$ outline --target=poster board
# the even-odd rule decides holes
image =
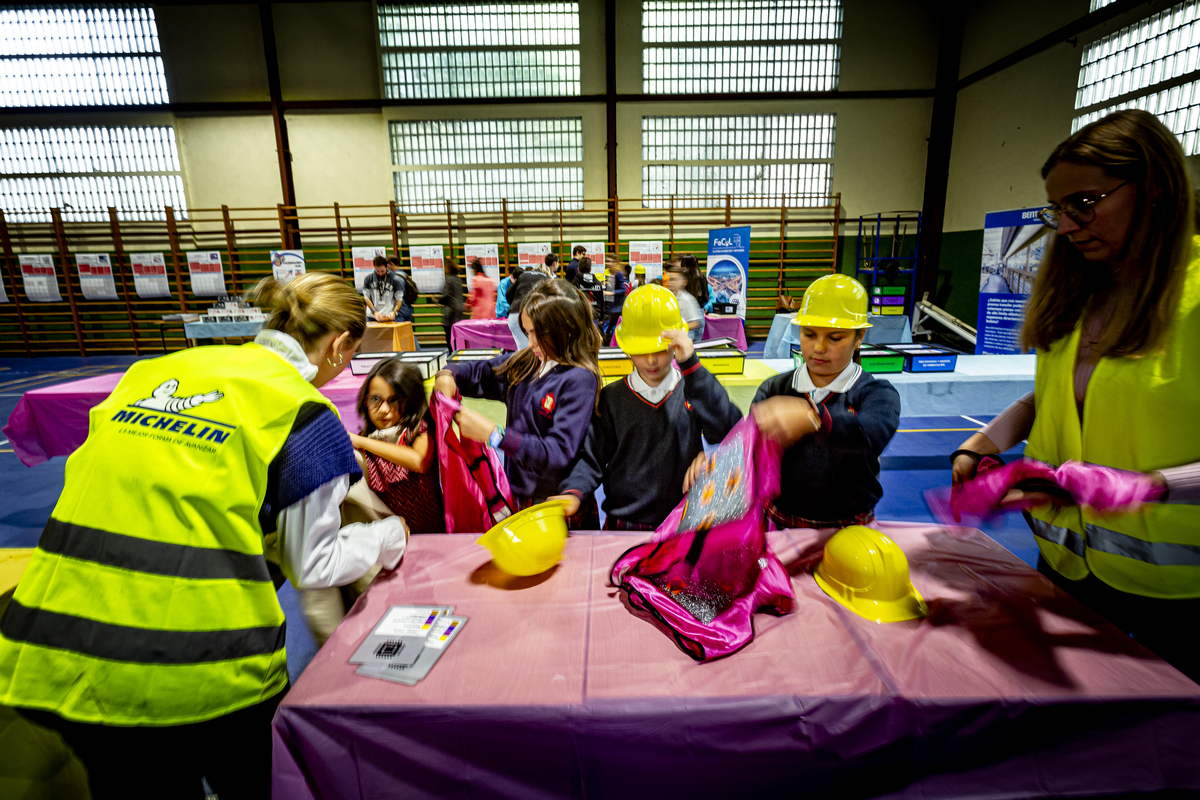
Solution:
[[[628,242],[629,252],[629,262],[632,267],[642,266],[645,270],[646,283],[662,276],[663,258],[662,240],[657,241],[632,241]]]
[[[545,256],[551,252],[551,244],[547,242],[540,243],[517,243],[518,264],[523,270],[536,266],[544,266],[545,260]]]
[[[136,294],[141,299],[170,298],[171,294],[166,268],[164,253],[130,253],[130,258]]]
[[[1027,300],[1047,243],[1049,229],[1036,217],[1040,207],[994,212],[985,215],[984,238],[981,265],[976,345],[975,354],[1013,354],[1022,352],[1019,340]]]
[[[440,295],[444,288],[445,277],[442,245],[409,246],[411,276],[419,291],[423,294],[433,294]]]
[[[305,274],[306,267],[304,254],[302,250],[282,250],[269,252],[272,266],[272,273],[275,280],[281,283],[286,283],[298,276]]]
[[[378,256],[386,257],[386,247],[352,247],[353,272],[355,288],[360,294],[363,290],[363,284],[367,276],[374,274],[374,258]]]
[[[464,246],[464,266],[466,274],[466,286],[468,292],[473,290],[472,282],[473,274],[470,266],[476,259],[480,260],[486,274],[498,284],[500,279],[499,253],[497,244],[469,244]]]
[[[118,300],[112,269],[111,258],[109,254],[76,254],[76,260],[82,294],[86,300]]]
[[[18,255],[23,281],[24,291],[29,300],[35,302],[61,302],[53,256],[49,255]]]
[[[710,230],[706,268],[708,286],[711,298],[717,303],[729,303],[735,305],[737,315],[744,320],[746,315],[746,296],[748,281],[750,237],[751,227],[741,227]]]
[[[192,293],[198,297],[217,297],[227,295],[224,279],[223,268],[220,251],[189,251],[185,253],[188,262],[190,281]]]

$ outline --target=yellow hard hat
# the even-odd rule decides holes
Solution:
[[[645,274],[646,270],[645,266],[639,264],[634,267],[634,272],[637,273]]]
[[[662,335],[664,331],[671,330],[687,331],[687,327],[682,318],[678,302],[671,291],[661,286],[651,284],[636,288],[627,296],[622,309],[622,320],[615,332],[618,346],[626,353],[632,355],[642,355],[666,351],[671,344]]]
[[[549,570],[559,562],[567,536],[567,527],[564,511],[564,504],[560,501],[551,501],[532,506],[512,515],[496,525],[476,541],[491,552],[496,565],[505,572],[517,576],[533,576]]]
[[[823,558],[814,575],[819,586],[833,599],[858,615],[877,622],[894,622],[924,617],[927,613],[927,606],[911,582],[907,559],[898,544],[881,532],[862,526],[850,526],[834,534],[825,545]]]
[[[873,326],[868,322],[868,296],[866,290],[857,280],[843,274],[832,274],[817,279],[806,289],[800,309],[791,323],[797,325],[846,329],[865,329]]]

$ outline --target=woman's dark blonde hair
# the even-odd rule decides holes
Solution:
[[[601,381],[598,366],[598,353],[601,342],[601,335],[593,320],[592,307],[582,292],[563,279],[555,278],[539,282],[523,300],[520,312],[528,315],[540,349],[546,358],[562,364],[586,369],[596,376],[597,388],[595,402],[597,406]],[[509,391],[522,381],[537,375],[541,363],[531,348],[525,347],[512,356],[496,371],[509,382]]]
[[[365,304],[351,284],[336,275],[320,272],[310,272],[282,284],[272,278],[265,278],[248,293],[247,298],[270,315],[263,327],[285,333],[296,339],[307,352],[314,349],[317,341],[330,332],[340,334],[346,331],[355,342],[363,337],[366,327]]]
[[[1127,181],[1137,189],[1133,218],[1124,250],[1118,257],[1124,270],[1113,270],[1088,262],[1066,238],[1054,235],[1043,259],[1026,312],[1021,341],[1026,348],[1049,349],[1052,343],[1070,334],[1082,319],[1109,305],[1113,315],[1094,351],[1099,356],[1114,357],[1144,355],[1164,345],[1163,338],[1180,301],[1185,274],[1192,255],[1195,198],[1179,141],[1154,115],[1138,110],[1124,110],[1109,115],[1079,130],[1055,149],[1041,170],[1044,179],[1060,162],[1096,166],[1114,179]]]

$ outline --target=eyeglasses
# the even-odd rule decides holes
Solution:
[[[390,407],[395,408],[397,404],[397,399],[394,395],[388,399],[376,394],[372,394],[367,399],[367,403],[368,407],[371,411],[375,411],[386,402]]]
[[[1081,226],[1085,226],[1094,220],[1096,214],[1095,207],[1100,201],[1114,193],[1129,182],[1124,181],[1105,193],[1091,196],[1081,196],[1074,200],[1069,200],[1061,209],[1052,205],[1040,210],[1037,215],[1040,221],[1053,230],[1058,230],[1060,222],[1059,217],[1064,213]]]

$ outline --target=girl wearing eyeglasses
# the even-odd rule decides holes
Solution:
[[[1036,492],[1011,491],[1006,503],[1036,503],[1027,514],[1040,550],[1039,569],[1052,580],[1192,678],[1200,681],[1200,638],[1186,634],[1200,612],[1200,328],[1200,265],[1194,239],[1194,194],[1181,148],[1175,136],[1152,114],[1133,110],[1117,112],[1081,129],[1055,149],[1041,171],[1050,203],[1040,216],[1055,232],[1035,282],[1022,335],[1023,345],[1038,352],[1035,389],[970,438],[952,458],[955,483],[974,475],[981,455],[1002,452],[1027,438],[1026,456],[1056,465],[1072,459],[1147,474],[1167,492],[1159,501],[1104,516]]]

